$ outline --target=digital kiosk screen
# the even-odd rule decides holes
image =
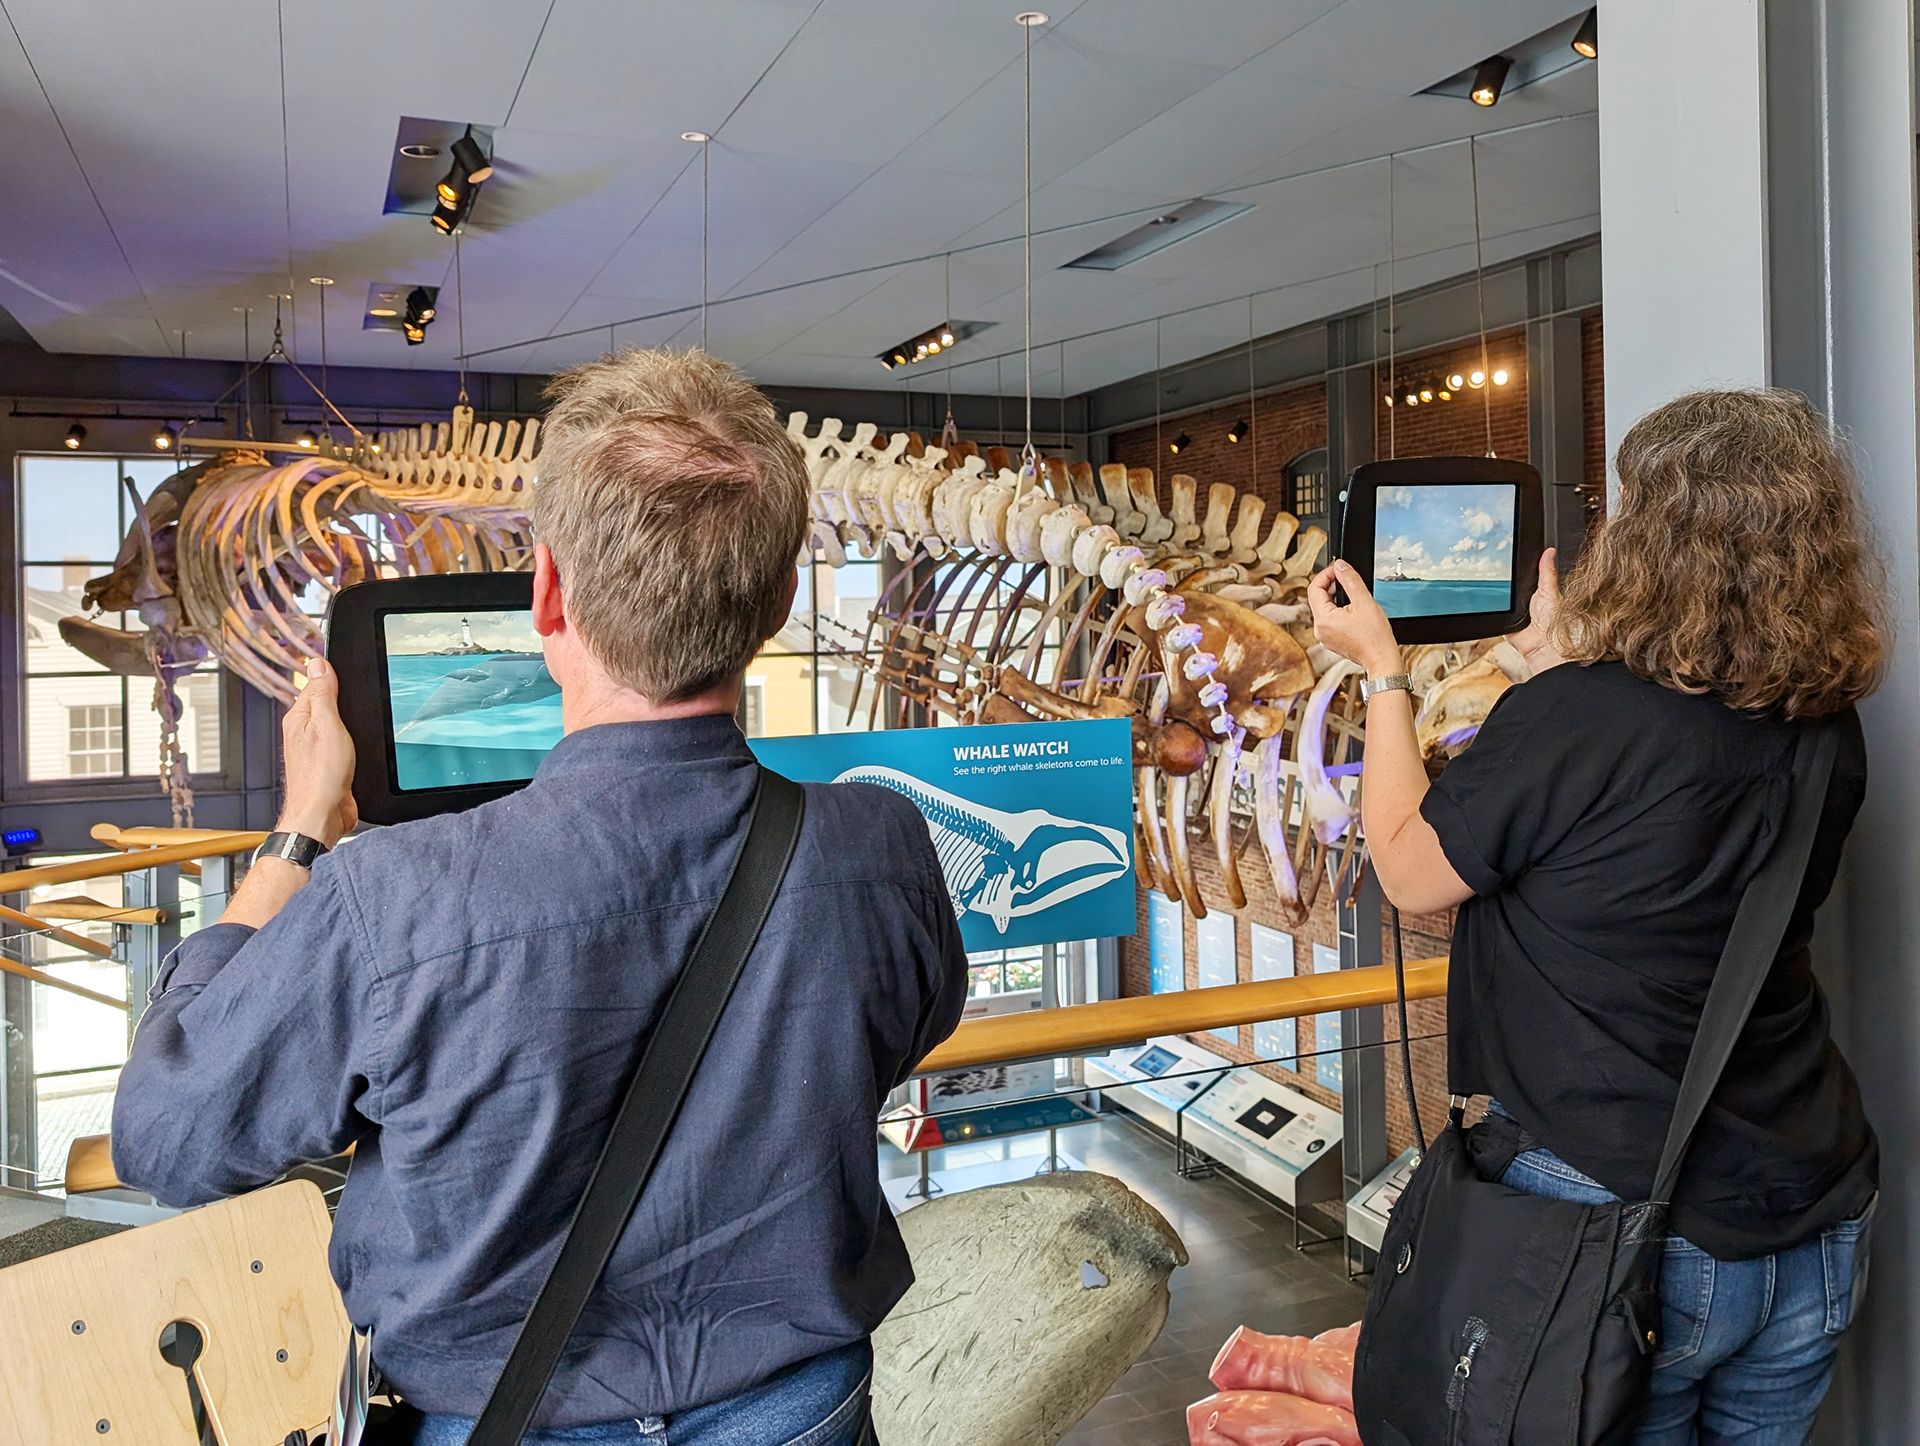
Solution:
[[[395,791],[412,792],[528,780],[562,735],[560,690],[549,673],[528,610],[387,612],[381,620]]]
[[[1390,618],[1407,618],[1507,612],[1513,604],[1513,556],[1518,488],[1505,484],[1430,486],[1414,485],[1381,487],[1376,502],[1373,567],[1374,595]]]

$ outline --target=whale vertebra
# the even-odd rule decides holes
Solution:
[[[946,792],[903,772],[886,767],[862,766],[845,771],[833,781],[871,783],[908,797],[925,816],[958,916],[970,910],[990,918],[1003,934],[1012,918],[1038,913],[1123,875],[1130,866],[1130,839],[1118,830],[1033,809],[1011,814]]]

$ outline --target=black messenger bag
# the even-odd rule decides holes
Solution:
[[[1389,1218],[1363,1319],[1353,1382],[1355,1415],[1366,1446],[1505,1446],[1601,1446],[1630,1439],[1645,1404],[1660,1325],[1659,1279],[1670,1202],[1690,1141],[1771,967],[1798,897],[1837,750],[1837,728],[1819,725],[1798,739],[1786,822],[1766,861],[1744,892],[1706,1000],[1648,1202],[1591,1205],[1536,1197],[1498,1183],[1523,1141],[1511,1121],[1496,1118],[1464,1130],[1460,1099]]]

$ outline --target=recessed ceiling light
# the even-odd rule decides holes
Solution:
[[[693,143],[708,143],[712,137],[707,133],[689,130],[681,133],[681,140]]]
[[[323,287],[331,286],[335,284],[335,279],[331,277],[321,276],[314,276],[307,278],[310,284]]]
[[[368,314],[373,317],[386,318],[391,318],[399,315],[399,309],[391,306],[377,306],[369,308]]]
[[[1050,18],[1045,12],[1031,11],[1015,15],[1016,23],[1029,28],[1040,26],[1047,24]]]
[[[429,159],[436,158],[440,153],[440,149],[436,145],[416,143],[403,145],[399,149],[400,155],[412,159]]]

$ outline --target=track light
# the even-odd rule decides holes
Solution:
[[[464,192],[464,185],[457,167],[450,171],[436,186],[436,194],[440,203],[450,208],[457,207]]]
[[[1250,425],[1244,418],[1235,422],[1227,431],[1227,438],[1230,443],[1236,444],[1250,433]]]
[[[1395,405],[1396,399],[1393,393],[1389,392],[1384,395],[1384,403],[1389,408]]]
[[[1452,390],[1460,390],[1464,385],[1464,379],[1461,373],[1456,372],[1449,374],[1446,380],[1447,387]]]
[[[890,356],[891,365],[906,365],[910,359],[904,349],[896,349]]]
[[[1598,54],[1597,35],[1597,8],[1590,10],[1571,41],[1571,48],[1585,58],[1596,59]]]
[[[85,426],[76,422],[68,429],[64,442],[65,447],[70,450],[78,450],[84,442],[87,435],[87,430]]]
[[[408,345],[421,345],[425,339],[425,327],[415,322],[404,322],[402,330]]]
[[[1452,400],[1452,391],[1443,388],[1438,394],[1438,400],[1445,402]]]
[[[926,344],[926,350],[928,355],[937,355],[942,349],[942,343],[936,338],[929,340]]]
[[[1191,441],[1189,434],[1183,431],[1176,436],[1169,445],[1170,453],[1177,454],[1190,445]]]
[[[1502,367],[1493,371],[1491,378],[1495,386],[1504,386],[1508,384],[1510,378],[1507,370]]]
[[[177,438],[177,434],[170,424],[164,424],[152,435],[152,445],[155,450],[166,451],[173,450]]]
[[[469,186],[477,186],[488,180],[493,173],[494,166],[474,138],[470,128],[463,136],[454,142],[451,149],[454,163],[454,173]]]
[[[432,321],[436,315],[435,298],[434,293],[424,286],[415,286],[407,297],[407,319],[423,325]]]
[[[1418,405],[1418,394],[1411,390],[1405,393],[1403,400],[1405,404],[1410,407]]]
[[[317,447],[318,439],[314,432],[310,429],[302,432],[295,440],[298,447],[305,450],[311,450]]]
[[[443,203],[436,206],[431,216],[431,221],[435,228],[443,234],[451,234],[456,228],[459,222],[458,210]]]
[[[970,332],[966,323],[957,327],[949,321],[900,343],[877,354],[877,359],[890,371],[896,368],[925,360],[952,348]]]
[[[1432,387],[1424,386],[1419,389],[1418,396],[1420,401],[1424,403],[1431,403],[1434,399],[1434,395]]]
[[[1496,55],[1483,60],[1476,70],[1470,97],[1475,104],[1484,107],[1492,107],[1499,99],[1512,62],[1505,55]]]
[[[943,326],[938,339],[943,347],[949,347],[955,344],[956,337],[949,327]]]
[[[1477,368],[1469,373],[1468,381],[1470,386],[1475,389],[1483,388],[1486,383],[1486,372]]]

